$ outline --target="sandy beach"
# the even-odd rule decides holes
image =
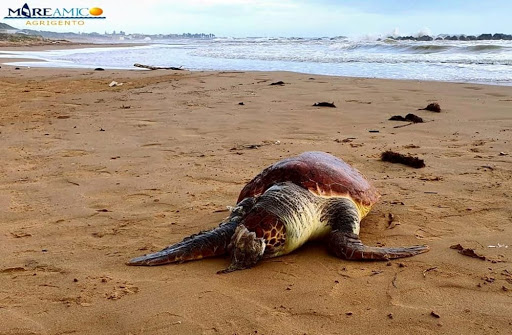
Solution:
[[[2,163],[0,169],[0,334],[510,334],[512,330],[512,145],[512,87],[459,83],[404,81],[333,77],[280,72],[102,71],[2,67],[0,71],[0,134]],[[241,188],[261,170],[279,159],[312,150],[330,152],[358,168],[383,193],[380,201],[362,223],[361,238],[369,245],[392,246],[429,244],[430,253],[391,262],[353,262],[334,258],[321,243],[310,243],[292,254],[262,262],[252,269],[224,275],[215,274],[229,263],[226,257],[158,267],[129,267],[124,264],[130,258],[160,249],[198,231],[215,226],[228,215],[226,207],[234,205]],[[418,169],[380,161],[380,153],[389,149],[425,159],[426,168]],[[387,120],[392,116],[412,113],[428,122],[396,128],[406,123]],[[458,244],[472,249],[487,260],[465,256],[449,247]],[[440,113],[416,110],[437,101],[444,110]],[[312,107],[314,102],[334,102],[338,108]],[[113,79],[123,86],[108,87]],[[284,86],[268,85],[282,79]]]

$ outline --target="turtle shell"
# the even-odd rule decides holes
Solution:
[[[323,152],[306,152],[297,156],[281,160],[266,168],[245,186],[239,195],[238,202],[248,197],[259,196],[269,188],[275,184],[283,182],[291,182],[304,188],[319,196],[326,197],[350,197],[366,213],[374,203],[378,201],[380,195],[376,189],[370,184],[360,172],[342,160],[330,154]]]

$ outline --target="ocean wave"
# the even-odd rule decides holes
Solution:
[[[438,45],[417,45],[407,46],[405,50],[414,52],[423,53],[428,53],[441,52],[449,50],[453,48],[454,47],[446,45],[442,45],[436,44]]]
[[[431,44],[424,44],[424,42],[394,43],[384,41],[377,43],[344,43],[334,44],[330,46],[331,49],[348,50],[360,50],[387,53],[411,53],[420,54],[443,53],[476,53],[489,52],[512,51],[512,46],[508,46],[492,44],[480,44],[476,45],[458,44],[453,43],[449,44],[445,43]]]
[[[211,50],[205,49],[198,49],[191,53],[191,56],[196,56],[214,58],[248,60],[275,61],[321,63],[372,63],[389,64],[412,63],[444,64],[485,65],[501,65],[508,66],[512,65],[512,54],[502,57],[494,57],[491,55],[484,57],[480,54],[467,55],[461,54],[435,54],[427,52],[422,52],[403,54],[388,54],[365,52],[345,52],[338,50],[331,50],[331,52],[286,52],[274,50],[271,52],[265,52],[261,50],[250,52],[246,50],[237,50],[239,51],[220,49]]]
[[[385,41],[356,40],[345,38],[296,39],[259,37],[261,38],[220,38],[213,40],[174,40],[142,47],[73,49],[31,52],[20,52],[20,58],[43,58],[49,62],[41,62],[36,66],[126,68],[133,68],[133,63],[137,62],[162,66],[182,66],[194,70],[232,70],[249,71],[256,70],[291,71],[317,74],[351,76],[472,82],[483,82],[505,84],[512,84],[512,41]]]
[[[506,47],[499,45],[483,44],[485,45],[479,45],[469,46],[465,48],[469,51],[475,52],[490,51],[498,51],[507,49]]]

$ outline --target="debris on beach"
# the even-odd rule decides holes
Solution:
[[[184,70],[181,66],[179,67],[163,67],[153,66],[136,63],[133,65],[136,67],[143,68],[151,70]]]
[[[369,130],[370,133],[380,133],[380,131],[378,130]]]
[[[423,277],[426,278],[426,274],[431,271],[435,270],[439,267],[436,266],[435,267],[431,267],[423,271]]]
[[[394,126],[393,128],[402,128],[407,126],[412,125],[415,123],[411,122],[403,125]]]
[[[278,140],[265,140],[261,142],[263,143],[257,144],[248,144],[238,145],[234,147],[231,148],[230,151],[234,151],[248,149],[258,149],[263,146],[272,145],[280,145],[282,141]]]
[[[354,142],[352,141],[357,138],[352,137],[347,137],[349,138],[341,139],[335,139],[334,141],[338,143],[349,143]]]
[[[420,180],[425,181],[442,181],[443,179],[442,177],[436,176],[427,176],[423,175],[417,178]]]
[[[503,244],[499,243],[496,245],[489,245],[486,247],[491,248],[508,248],[508,245]]]
[[[388,150],[388,151],[383,152],[381,155],[381,160],[393,163],[398,163],[413,167],[414,168],[421,168],[425,167],[425,165],[424,160],[412,156],[408,156]]]
[[[247,144],[243,145],[239,145],[230,149],[230,151],[240,150],[247,149],[257,149],[261,147],[263,145],[261,144]]]
[[[283,86],[286,84],[282,81],[276,81],[278,82],[274,82],[269,85],[272,86],[277,86],[275,85],[279,86]]]
[[[431,311],[430,315],[436,318],[440,318],[440,315],[434,311]]]
[[[428,107],[417,109],[420,110],[426,110],[434,112],[439,113],[441,112],[441,108],[439,104],[437,103],[431,103],[426,106]]]
[[[388,223],[388,229],[392,229],[396,227],[398,225],[400,225],[400,222],[398,217],[391,213],[388,213],[387,217]]]
[[[394,121],[407,121],[415,123],[423,123],[424,121],[422,118],[414,114],[409,113],[404,117],[400,115],[396,115],[389,118],[389,120]]]
[[[110,87],[122,86],[123,84],[124,83],[119,83],[115,81],[113,81],[109,84],[109,88]]]
[[[405,119],[414,123],[422,123],[425,121],[422,118],[414,114],[410,113],[406,115]]]
[[[458,250],[460,254],[464,255],[469,257],[476,258],[483,260],[487,260],[487,258],[485,256],[479,255],[476,253],[474,249],[469,248],[465,248],[460,244],[450,246],[451,250],[452,249]]]
[[[241,105],[244,105],[244,102],[240,102],[237,104]]]
[[[319,103],[314,103],[313,106],[320,107],[327,107],[336,108],[335,104],[334,103],[333,101],[332,103],[326,102],[317,102]]]
[[[104,69],[99,67],[97,68],[95,68],[94,71],[104,71]]]
[[[355,103],[364,104],[372,104],[372,102],[370,101],[362,101],[354,99],[348,99],[350,100],[345,100],[345,102]]]

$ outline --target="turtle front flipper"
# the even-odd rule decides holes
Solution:
[[[186,237],[183,241],[167,247],[160,251],[131,259],[125,264],[133,266],[149,266],[162,265],[172,263],[178,263],[226,254],[233,235],[238,225],[249,210],[254,206],[255,198],[246,198],[237,205],[232,212],[229,218],[222,223],[216,228]]]
[[[325,208],[323,218],[333,228],[327,237],[327,245],[329,250],[338,257],[350,260],[385,260],[408,257],[427,252],[431,249],[425,245],[421,245],[406,247],[400,247],[390,248],[365,246],[359,238],[360,222],[360,218],[364,217],[364,213],[359,208],[351,199],[345,198],[341,198],[329,202]]]
[[[362,243],[358,235],[350,232],[332,231],[328,237],[328,247],[331,252],[338,257],[350,260],[385,260],[408,257],[427,252],[431,249],[425,245],[421,245],[406,247],[398,247],[392,248],[367,246]]]

